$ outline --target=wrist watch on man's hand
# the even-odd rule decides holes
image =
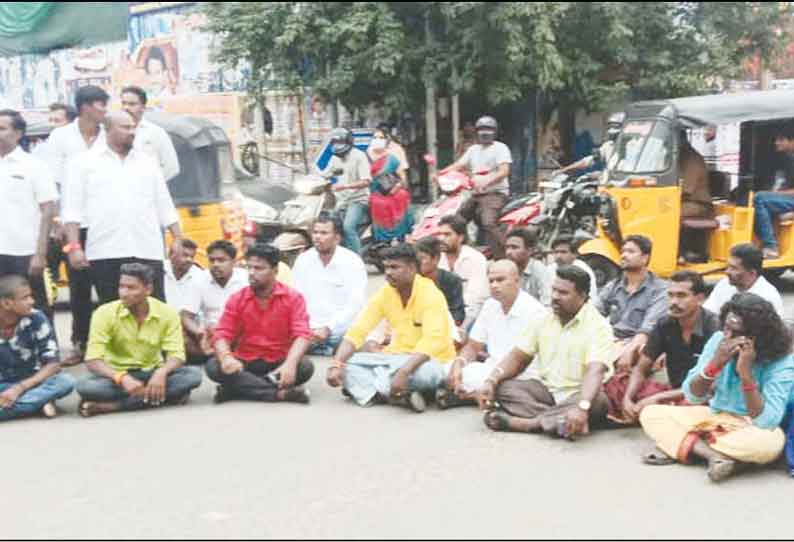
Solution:
[[[581,400],[577,405],[579,409],[583,410],[584,412],[588,412],[591,408],[591,402],[587,400]]]

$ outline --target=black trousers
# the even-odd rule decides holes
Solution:
[[[268,378],[269,374],[279,368],[284,362],[268,363],[262,360],[245,363],[244,368],[240,373],[229,375],[223,372],[217,359],[213,356],[206,364],[205,368],[208,378],[222,385],[230,396],[242,399],[271,402],[275,401],[278,390],[278,383]],[[304,358],[299,362],[296,374],[295,386],[299,386],[309,381],[314,374],[314,366],[312,361]]]
[[[126,264],[133,263],[145,264],[153,269],[154,273],[153,296],[165,303],[164,280],[164,266],[162,261],[146,260],[135,258],[120,258],[116,259],[96,260],[90,262],[90,274],[99,299],[99,304],[105,304],[119,299],[118,291],[121,267]]]
[[[47,301],[46,292],[44,281],[42,276],[38,277],[33,277],[29,276],[29,267],[32,256],[20,256],[0,255],[0,277],[10,275],[19,275],[28,278],[32,289],[36,308],[46,314],[51,321],[54,315],[53,310]]]
[[[75,270],[67,265],[70,297],[70,309],[72,313],[72,343],[78,345],[81,349],[85,349],[89,338],[91,316],[93,311],[92,294],[92,279],[90,270]],[[80,232],[80,242],[84,251],[87,235],[87,229],[83,228]]]

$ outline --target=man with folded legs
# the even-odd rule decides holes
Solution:
[[[122,264],[120,275],[118,301],[108,303],[98,308],[93,315],[86,357],[86,365],[91,374],[78,382],[77,391],[81,395],[80,414],[84,417],[165,405],[184,404],[188,399],[192,390],[201,384],[201,370],[193,367],[183,367],[185,356],[179,313],[153,297],[154,271],[143,263]]]
[[[270,245],[256,244],[247,251],[246,256],[250,286],[244,288],[230,298],[213,337],[215,356],[207,362],[206,371],[209,378],[219,384],[215,399],[216,403],[237,399],[267,402],[291,402],[309,404],[310,392],[302,387],[313,375],[314,365],[306,356],[311,346],[311,332],[304,297],[298,292],[276,280],[281,251]]]
[[[466,404],[475,404],[477,391],[482,387],[496,364],[506,357],[517,343],[521,335],[526,329],[529,322],[548,311],[541,303],[521,289],[520,274],[517,266],[510,260],[501,260],[491,264],[488,272],[491,296],[486,302],[472,329],[469,339],[452,366],[446,386],[437,392],[436,401],[441,409]],[[524,379],[528,379],[532,372],[527,370],[520,376]],[[480,362],[480,357],[487,354],[488,358],[485,362]]]
[[[416,252],[412,246],[405,244],[384,250],[384,264],[387,284],[372,298],[346,335],[327,374],[327,381],[331,387],[343,387],[343,391],[362,407],[388,401],[393,404],[410,408],[417,412],[424,412],[426,405],[423,394],[434,394],[447,375],[444,365],[453,360],[455,353],[446,299],[432,281],[419,275]],[[392,341],[382,352],[365,342],[367,336],[384,318],[393,331]]]
[[[24,277],[17,275],[0,276],[0,422],[39,413],[50,419],[56,415],[54,401],[70,394],[74,387],[74,380],[70,375],[60,372],[58,348],[53,327],[43,313],[34,309],[34,301],[30,285]]]
[[[613,348],[613,337],[610,325],[588,301],[590,279],[587,273],[578,267],[566,266],[558,268],[552,290],[552,312],[530,322],[527,330],[510,353],[495,367],[479,392],[478,401],[485,414],[484,421],[489,428],[497,431],[540,432],[572,439],[590,432],[590,427],[606,419],[608,400],[602,389],[603,382],[611,373],[610,355]],[[516,378],[530,366],[534,366],[532,380],[520,380]],[[495,408],[498,403],[503,411]]]

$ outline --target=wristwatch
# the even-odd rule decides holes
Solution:
[[[587,400],[582,400],[577,404],[578,408],[588,413],[591,408],[591,402]]]

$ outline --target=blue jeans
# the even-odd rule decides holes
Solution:
[[[309,352],[310,355],[323,356],[333,356],[344,337],[344,335],[331,335],[327,340],[321,343],[318,343],[312,346]]]
[[[130,397],[124,389],[118,386],[110,379],[94,375],[90,375],[80,380],[77,385],[77,391],[83,400],[95,402],[121,402],[121,410],[134,410],[146,407],[141,398]],[[166,404],[182,399],[189,393],[200,385],[202,377],[202,369],[195,367],[180,367],[169,374],[166,383]],[[155,371],[131,370],[128,375],[146,384]]]
[[[59,373],[44,381],[38,386],[22,394],[14,405],[8,409],[0,409],[0,421],[4,421],[25,416],[29,416],[37,413],[48,403],[62,398],[68,395],[74,390],[75,380],[71,375],[64,373]],[[0,383],[0,393],[11,387],[16,383]]]
[[[407,363],[412,355],[401,355],[373,353],[357,353],[348,361],[344,371],[344,387],[359,405],[365,406],[378,394],[384,397],[389,397],[391,389],[391,381],[397,371]],[[446,377],[446,373],[443,366],[438,362],[431,360],[420,366],[409,379],[409,390],[422,392],[435,391],[442,385]]]
[[[768,248],[777,249],[778,245],[775,234],[773,218],[784,213],[794,212],[794,196],[768,192],[763,192],[756,195],[754,199],[755,215],[755,233],[762,242],[764,248]]]
[[[348,204],[345,208],[344,222],[343,226],[344,234],[343,246],[359,255],[361,252],[361,244],[358,231],[360,225],[367,221],[369,213],[369,207],[367,203],[356,202]]]

